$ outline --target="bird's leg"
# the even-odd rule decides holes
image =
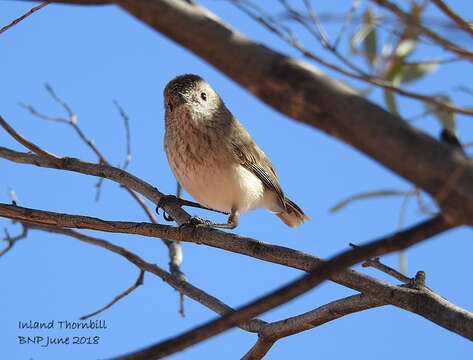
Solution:
[[[163,195],[157,203],[156,212],[159,216],[159,208],[162,208],[164,211],[164,207],[168,204],[173,203],[179,206],[187,206],[204,209],[205,210],[213,211],[225,214],[229,214],[227,212],[223,212],[216,210],[211,209],[202,205],[198,203],[182,199],[177,197],[173,195]],[[164,212],[163,217],[168,221],[174,221],[173,219]]]
[[[189,221],[188,223],[182,225],[191,225],[196,226],[201,225],[214,228],[233,229],[238,225],[238,219],[239,215],[238,211],[234,208],[232,208],[231,213],[228,219],[227,223],[217,223],[197,217],[193,216]]]

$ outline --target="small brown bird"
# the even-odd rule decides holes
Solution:
[[[219,96],[206,81],[197,75],[185,74],[172,79],[164,89],[165,125],[164,148],[171,168],[176,178],[183,188],[201,204],[209,208],[230,214],[227,224],[210,224],[215,227],[232,228],[237,227],[239,215],[256,208],[264,208],[274,213],[287,225],[294,228],[309,219],[299,207],[285,196],[280,186],[276,172],[266,155],[256,144],[242,125],[227,108]]]

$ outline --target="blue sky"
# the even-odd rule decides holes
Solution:
[[[396,230],[402,201],[400,197],[375,199],[354,203],[334,214],[329,213],[330,207],[353,194],[382,189],[410,190],[413,186],[356,150],[317,130],[298,123],[273,110],[199,58],[156,32],[115,6],[85,7],[52,4],[47,6],[0,36],[1,65],[0,70],[1,115],[24,136],[55,154],[96,161],[96,157],[78,138],[69,125],[36,119],[19,106],[19,102],[32,105],[41,112],[53,116],[67,116],[43,88],[47,81],[77,115],[78,124],[113,165],[122,164],[126,158],[124,124],[112,102],[116,98],[130,118],[132,158],[128,171],[167,193],[175,192],[175,182],[163,151],[164,115],[161,92],[170,78],[183,73],[197,73],[207,80],[270,158],[278,173],[283,190],[311,217],[311,221],[295,230],[287,227],[275,216],[264,210],[257,210],[242,216],[236,233],[324,257],[332,256],[346,249],[351,241],[360,244]],[[104,358],[129,352],[180,333],[215,317],[214,313],[190,299],[185,300],[185,319],[178,314],[178,293],[154,276],[146,273],[144,285],[95,319],[106,320],[107,329],[91,331],[79,330],[27,330],[18,328],[18,321],[78,321],[79,317],[97,310],[134,283],[139,272],[136,267],[117,255],[67,237],[32,230],[27,238],[17,243],[11,251],[0,259],[0,347],[4,359],[85,359]],[[286,359],[290,357],[387,359],[410,358],[471,358],[473,348],[470,342],[418,316],[390,305],[345,317],[312,330],[279,341],[267,355],[267,359]],[[0,202],[9,203],[8,188],[14,188],[21,206],[113,220],[148,221],[141,209],[116,183],[104,181],[99,202],[95,201],[95,177],[12,163],[0,158]],[[183,243],[184,260],[182,269],[191,283],[233,307],[237,307],[299,276],[299,271],[204,246]],[[461,227],[407,250],[408,275],[413,276],[418,269],[426,271],[428,286],[453,303],[470,310],[473,302],[472,263],[473,242],[470,229]],[[234,329],[168,358],[174,359],[221,358],[236,359],[244,355],[256,341],[255,335]],[[207,1],[201,2],[231,25],[250,37],[288,55],[300,57],[295,51],[225,1]],[[333,283],[326,283],[301,297],[262,316],[264,320],[275,321],[304,312],[355,292]],[[454,87],[465,83],[466,65],[453,63],[442,68],[429,79],[409,85],[409,89],[429,94],[451,90],[461,105],[471,103],[471,96],[453,91]],[[125,247],[153,263],[167,269],[167,249],[156,239],[134,236],[83,231]],[[98,345],[54,345],[43,347],[18,343],[18,336],[48,336],[101,336]],[[0,2],[0,28],[35,6],[29,2]],[[349,10],[352,1],[317,3],[316,10],[340,13]],[[457,117],[461,142],[471,142],[472,118]],[[428,116],[413,124],[437,137],[441,126]],[[406,215],[405,225],[416,223],[425,218],[412,199]],[[412,116],[422,112],[422,106],[412,101],[399,100],[401,113]],[[0,145],[20,151],[27,151],[1,130]],[[332,60],[311,38],[301,35],[306,45],[326,59]],[[5,219],[0,219],[0,226],[14,236],[22,229]],[[461,14],[472,14],[473,5],[468,2],[454,3]],[[393,281],[376,270],[356,268],[381,280]],[[336,36],[340,23],[324,24],[332,39]],[[191,209],[190,213],[221,221],[224,217]],[[383,262],[398,267],[398,254],[383,256]],[[423,46],[420,56],[447,56]],[[459,36],[454,39],[471,48],[471,40]],[[382,97],[375,91],[370,98],[382,105]],[[329,75],[342,79],[338,74],[327,71]]]

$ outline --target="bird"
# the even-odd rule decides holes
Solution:
[[[264,208],[275,214],[289,227],[295,228],[310,218],[292,201],[286,197],[280,185],[276,171],[265,153],[261,150],[241,123],[237,120],[226,106],[216,91],[200,76],[193,74],[183,74],[170,80],[164,90],[165,122],[164,149],[171,169],[179,184],[200,204],[210,209],[229,214],[227,223],[220,224],[198,218],[199,222],[215,227],[233,229],[238,225],[240,215],[257,208]]]

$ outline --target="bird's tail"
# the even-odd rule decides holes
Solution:
[[[302,224],[305,220],[310,220],[308,216],[300,209],[300,207],[293,202],[289,198],[284,198],[286,210],[287,211],[276,214],[284,223],[290,227],[295,228]]]

